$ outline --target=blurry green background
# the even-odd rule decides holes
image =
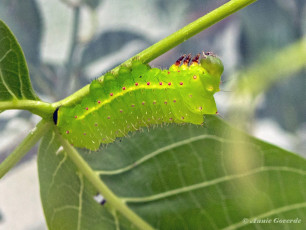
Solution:
[[[42,100],[54,102],[66,97],[117,65],[168,35],[226,2],[221,0],[192,0],[188,1],[178,0],[132,0],[128,1],[110,0],[49,1],[45,0],[0,0],[0,17],[11,29],[20,43],[25,54],[29,67],[32,84]],[[306,2],[302,0],[273,0],[267,1],[259,0],[254,4],[227,18],[158,58],[149,64],[155,67],[168,68],[181,55],[187,53],[196,54],[203,51],[212,51],[222,58],[225,67],[222,86],[223,92],[219,92],[216,96],[219,113],[228,121],[228,112],[232,105],[230,98],[234,92],[228,87],[243,71],[258,62],[271,59],[275,53],[305,36],[306,30]],[[247,131],[251,134],[290,150],[306,156],[306,73],[305,68],[292,76],[279,81],[256,98],[255,114],[248,120]],[[0,229],[46,229],[39,198],[39,191],[37,180],[36,165],[34,151],[8,175],[0,182]],[[10,153],[27,134],[30,128],[35,126],[39,118],[27,112],[7,111],[0,115],[0,162]],[[26,214],[21,207],[26,206]]]

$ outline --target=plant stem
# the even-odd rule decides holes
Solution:
[[[73,147],[64,139],[59,135],[58,136],[60,141],[66,152],[70,158],[76,165],[79,169],[82,174],[88,179],[103,196],[112,207],[117,210],[140,229],[147,230],[153,230],[153,228],[130,209],[126,205],[126,204],[113,193],[101,179],[92,169],[87,163],[80,155],[77,150]]]
[[[11,101],[4,101],[0,102],[0,110],[19,109],[27,110],[44,118],[49,118],[52,113],[54,112],[55,108],[52,104],[40,101],[32,100],[15,100]]]
[[[207,28],[220,21],[226,17],[230,15],[244,7],[256,1],[257,0],[231,0],[218,8],[212,11],[191,23],[160,41],[156,43],[147,49],[143,51],[136,55],[139,59],[145,63],[147,63],[176,46],[184,42],[188,39],[201,32]],[[131,59],[130,59],[122,64],[127,64],[131,62]]]
[[[0,178],[1,178],[15,165],[22,159],[25,155],[39,140],[49,129],[51,127],[51,123],[44,120],[41,120],[37,125],[28,135],[16,149],[0,164]]]
[[[253,3],[258,0],[231,0],[223,5],[200,18],[174,33],[158,42],[131,58],[122,64],[129,66],[134,58],[138,58],[142,63],[147,63],[166,52],[172,48],[178,45],[200,32],[223,19],[228,16],[241,9]],[[89,85],[87,85],[68,97],[58,102],[54,103],[54,106],[57,107],[60,105],[72,104],[89,93]],[[112,70],[112,72],[116,72],[119,70],[119,66]]]

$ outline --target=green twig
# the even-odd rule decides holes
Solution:
[[[112,207],[113,208],[118,211],[140,229],[147,230],[153,230],[153,228],[130,209],[126,205],[123,201],[116,196],[107,186],[80,155],[77,150],[73,147],[64,139],[58,134],[58,137],[64,149],[70,158],[76,165],[80,171],[92,184],[103,196]]]
[[[4,101],[0,102],[0,110],[19,109],[27,110],[44,118],[48,118],[52,117],[50,115],[54,112],[55,108],[52,104],[40,101],[30,100],[14,100],[12,101]]]
[[[22,159],[25,155],[39,140],[49,129],[51,127],[51,123],[47,122],[44,120],[40,121],[37,125],[28,135],[16,149],[0,164],[0,178],[1,178],[15,165]]]
[[[137,58],[144,63],[147,63],[188,39],[207,28],[223,19],[228,16],[252,3],[253,3],[257,0],[231,0],[223,5],[207,14],[195,21],[189,24],[183,28],[167,37],[143,51],[131,58],[122,64],[129,66],[133,59]],[[89,85],[87,85],[81,89],[70,96],[58,102],[54,103],[55,108],[62,105],[72,104],[89,93]],[[119,66],[111,70],[114,72],[118,72]]]

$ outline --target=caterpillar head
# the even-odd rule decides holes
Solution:
[[[206,69],[209,74],[217,77],[221,76],[222,72],[223,74],[224,67],[222,62],[216,55],[211,52],[208,52],[204,53],[203,51],[203,57],[200,61],[201,66],[205,69]]]
[[[221,74],[223,73],[224,67],[222,61],[215,55],[211,52],[204,53],[203,51],[203,57],[200,61],[200,65],[204,70],[204,74],[199,76],[201,80],[206,93],[212,95],[217,92],[220,91],[219,86],[219,85],[221,81]]]

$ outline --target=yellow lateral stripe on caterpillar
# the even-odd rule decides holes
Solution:
[[[111,95],[110,99],[107,99],[102,102],[97,101],[97,103],[96,107],[89,108],[85,111],[83,115],[79,116],[75,119],[80,120],[86,118],[86,115],[99,109],[105,105],[110,103],[118,97],[123,96],[128,93],[137,90],[146,89],[146,87],[144,84],[143,86],[135,87],[131,87],[128,89],[126,89],[122,92]],[[153,89],[165,89],[168,87],[164,86],[160,87],[156,86],[154,86],[150,88]]]

